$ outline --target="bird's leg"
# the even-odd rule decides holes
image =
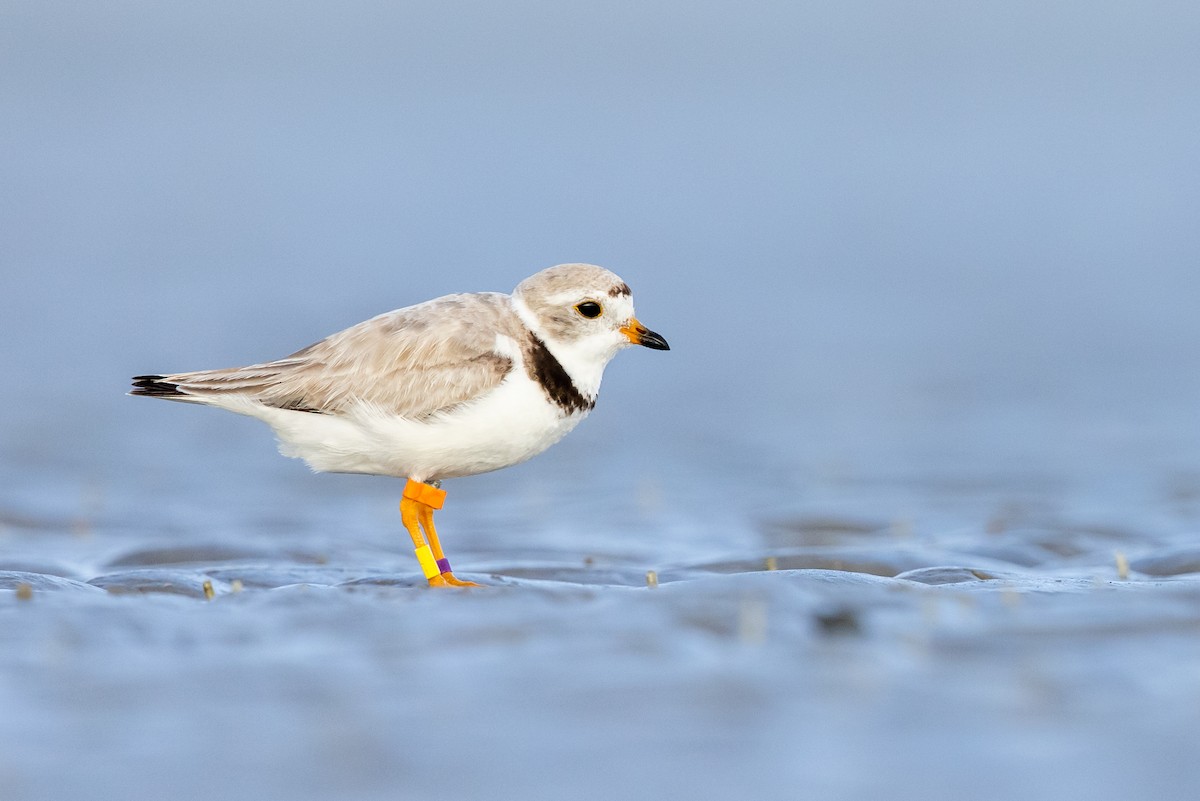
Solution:
[[[426,506],[418,510],[418,519],[426,535],[442,579],[451,586],[482,586],[474,582],[462,580],[453,575],[450,564],[443,551],[433,522],[433,508]]]
[[[481,586],[472,582],[463,581],[454,576],[440,545],[433,523],[433,511],[442,507],[446,493],[439,488],[409,479],[405,486],[400,507],[402,522],[412,538],[416,555],[428,582],[432,586]]]
[[[415,553],[430,586],[448,586],[448,583],[441,579],[440,573],[430,548],[421,532],[419,524],[419,511],[422,505],[417,501],[405,495],[400,504],[402,523],[412,538]]]

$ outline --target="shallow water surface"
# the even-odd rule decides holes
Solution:
[[[946,515],[933,487],[915,521],[805,514],[710,528],[704,517],[635,508],[636,490],[605,497],[629,521],[578,527],[564,509],[588,509],[587,487],[559,498],[558,512],[519,511],[520,480],[498,499],[463,498],[475,520],[451,517],[442,527],[460,574],[490,585],[474,591],[424,588],[396,521],[368,533],[364,519],[254,522],[217,533],[185,519],[121,519],[112,511],[71,522],[6,511],[0,562],[0,781],[7,799],[125,795],[199,798],[230,791],[258,798],[414,798],[442,785],[465,797],[755,796],[1009,798],[1017,794],[1071,798],[1179,797],[1198,777],[1191,736],[1200,722],[1200,584],[1189,520],[1168,514],[1143,529],[1076,524],[1015,510],[946,527],[918,522]],[[650,532],[694,532],[695,546],[637,543],[628,529]],[[852,493],[881,505],[885,502],[859,485]],[[846,488],[829,486],[828,509]],[[487,514],[507,523],[487,530]]]

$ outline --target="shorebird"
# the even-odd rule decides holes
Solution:
[[[373,317],[279,360],[229,369],[135,376],[131,394],[214,406],[261,419],[273,428],[284,455],[303,459],[315,471],[386,475],[407,479],[400,504],[401,518],[427,582],[435,586],[480,586],[454,576],[434,528],[433,513],[444,505],[441,480],[478,474],[520,463],[546,450],[578,425],[595,406],[604,368],[620,349],[633,345],[669,351],[667,341],[635,319],[631,288],[611,271],[590,264],[563,264],[543,270],[521,282],[511,295],[489,292],[449,295]]]

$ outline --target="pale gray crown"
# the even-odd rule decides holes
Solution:
[[[632,293],[628,285],[616,274],[597,265],[574,263],[558,265],[541,271],[521,282],[512,294],[522,301],[537,318],[548,335],[560,341],[570,341],[601,329],[614,327],[614,320],[606,315],[594,320],[583,318],[575,309],[581,302],[594,301],[606,309],[614,298],[630,299]]]

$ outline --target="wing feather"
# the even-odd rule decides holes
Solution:
[[[411,418],[424,418],[479,398],[498,386],[513,368],[513,359],[497,350],[498,333],[520,342],[524,328],[512,308],[509,297],[495,292],[448,296],[380,315],[342,331],[282,359],[246,367],[158,376],[162,383],[173,384],[184,400],[218,403],[221,396],[237,396],[280,408],[336,415],[357,404],[369,404],[385,412]]]

